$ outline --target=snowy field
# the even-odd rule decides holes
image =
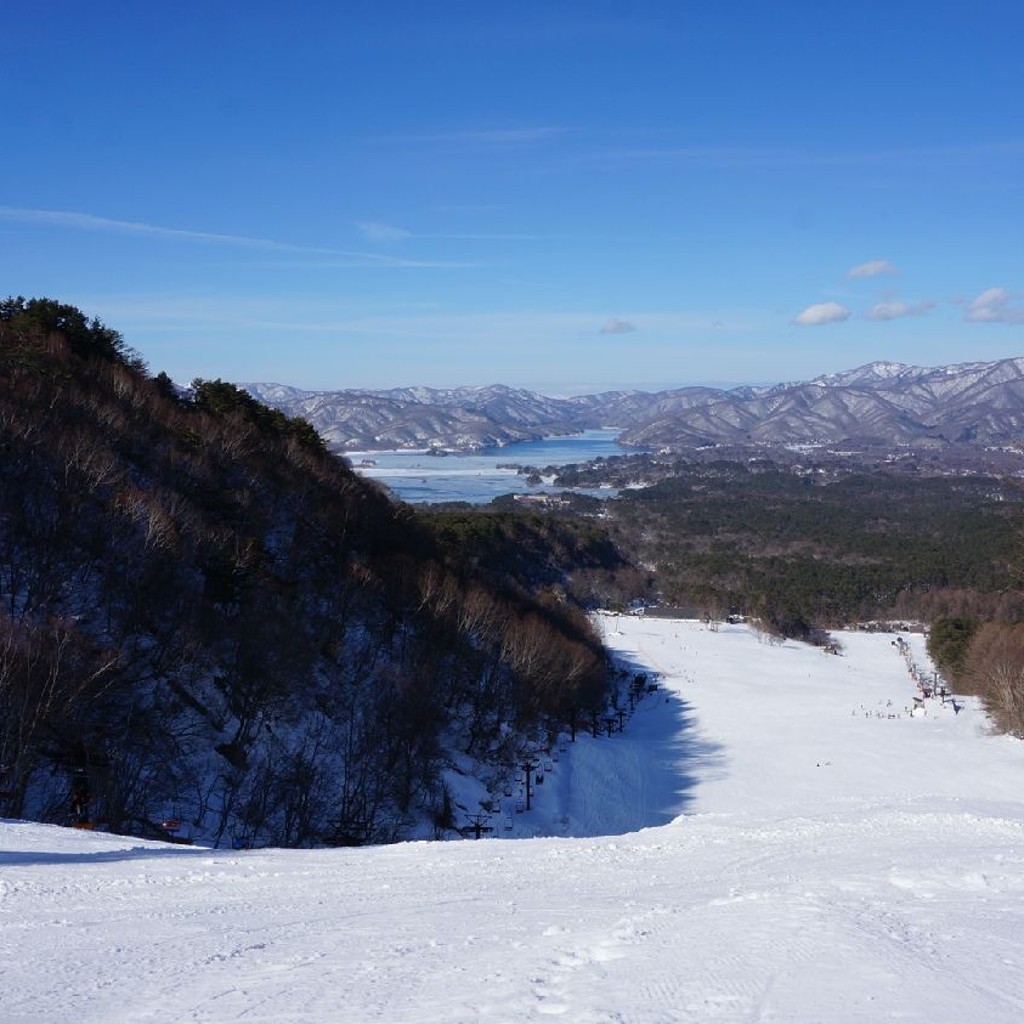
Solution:
[[[709,631],[696,622],[610,617],[602,621],[608,643],[660,683],[618,735],[569,745],[537,790],[535,809],[485,840],[324,851],[214,851],[0,821],[0,1022],[133,1024],[339,1022],[523,1022],[553,1019],[591,1024],[668,1024],[672,1022],[1014,1022],[1024,1021],[1024,743],[988,735],[983,713],[968,699],[960,712],[931,700],[924,715],[907,716],[916,689],[891,634],[843,634],[840,657],[794,643],[769,646],[741,625]],[[908,637],[914,662],[927,665],[921,637]]]

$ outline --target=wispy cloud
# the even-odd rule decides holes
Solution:
[[[890,260],[873,260],[865,262],[853,267],[847,272],[846,277],[854,280],[871,278],[881,275],[891,275],[898,274],[899,270]]]
[[[472,266],[477,264],[427,259],[414,259],[339,249],[331,247],[302,245],[264,238],[167,227],[160,225],[102,217],[83,212],[46,210],[5,206],[0,206],[0,220],[96,232],[124,234],[144,237],[227,246],[274,253],[325,257],[329,259],[317,262],[317,266],[401,268],[446,268]],[[366,222],[368,238],[374,226],[378,230],[378,242],[382,234],[390,232],[389,239],[408,235],[398,228]]]
[[[473,132],[453,133],[447,136],[442,135],[437,138],[453,141],[462,141],[501,146],[530,145],[563,137],[572,133],[572,129],[559,126],[537,126],[533,127],[506,129],[493,129]]]
[[[316,253],[330,253],[336,251],[329,248],[304,246],[263,238],[175,228],[146,223],[108,218],[81,212],[46,210],[5,206],[0,206],[0,219],[92,231],[133,234],[143,236],[229,245],[262,250]]]
[[[793,323],[804,326],[814,326],[843,321],[851,316],[851,310],[834,301],[810,305],[794,317]]]
[[[459,131],[428,133],[380,137],[376,141],[388,144],[404,143],[453,144],[494,148],[530,146],[548,142],[574,134],[576,129],[564,126],[542,125],[510,128],[499,128]]]
[[[397,226],[375,221],[359,221],[356,226],[362,235],[369,241],[377,243],[391,243],[400,242],[410,237],[412,233]]]
[[[1024,324],[1024,306],[1021,293],[1013,293],[1001,287],[993,287],[984,291],[969,304],[965,316],[967,322],[982,323]]]
[[[556,239],[564,240],[572,237],[567,235],[551,234],[497,233],[478,232],[455,232],[451,233],[432,233],[416,234],[412,237],[430,240],[476,241],[548,241]]]
[[[898,300],[878,302],[865,314],[869,319],[881,321],[891,320],[909,316],[923,316],[936,306],[935,301],[925,300],[915,303],[909,303]]]
[[[355,226],[367,241],[382,244],[393,244],[409,240],[480,241],[532,241],[555,238],[565,236],[543,235],[518,233],[458,232],[414,232],[398,226],[374,221],[358,221]]]
[[[1024,140],[1011,140],[1006,142],[974,145],[874,150],[841,150],[831,151],[777,147],[716,146],[655,145],[615,147],[593,152],[590,156],[597,159],[671,161],[698,166],[736,168],[760,168],[876,166],[900,164],[915,165],[924,162],[985,159],[989,160],[1001,157],[1017,158],[1024,152]]]
[[[392,303],[386,303],[387,312],[366,308],[365,298],[356,294],[302,304],[301,310],[288,300],[273,298],[177,296],[159,295],[134,296],[94,295],[91,306],[105,310],[105,316],[136,329],[170,331],[185,327],[191,330],[230,330],[236,328],[263,331],[289,330],[298,333],[388,335],[478,345],[484,337],[492,344],[516,346],[528,337],[547,342],[567,338],[582,341],[593,336],[600,316],[592,310],[527,311],[517,310],[461,313],[414,307],[404,312],[394,312]],[[617,321],[647,335],[704,340],[714,313],[658,312],[633,315],[629,321]],[[767,328],[769,321],[744,325]]]
[[[312,269],[320,270],[361,268],[366,269],[455,269],[478,268],[489,265],[480,261],[464,260],[451,260],[380,255],[369,253],[341,254],[336,256],[314,257],[299,257],[286,260],[264,262],[260,264],[262,268],[303,270]]]
[[[633,323],[617,318],[611,318],[606,321],[600,329],[599,333],[604,334],[625,334],[634,332],[637,329]]]

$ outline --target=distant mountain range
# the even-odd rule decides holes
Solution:
[[[951,444],[1002,445],[1024,439],[1024,358],[927,368],[881,361],[804,382],[726,389],[696,386],[656,392],[625,390],[559,399],[501,385],[439,389],[419,387],[378,390],[307,391],[279,384],[252,383],[243,386],[255,397],[287,414],[307,419],[332,447],[342,450],[429,448],[464,451],[606,426],[622,428],[621,442],[627,446],[679,449],[718,444],[854,444],[886,447],[907,444],[947,445]]]

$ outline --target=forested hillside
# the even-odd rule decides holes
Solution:
[[[724,462],[689,466],[652,486],[629,491],[608,505],[608,527],[619,548],[634,562],[652,568],[661,601],[718,616],[732,611],[757,616],[786,636],[803,636],[811,626],[833,627],[878,617],[907,617],[926,621],[949,613],[1015,619],[1024,614],[1024,594],[1020,589],[1022,503],[1020,489],[1011,481],[979,476],[923,477],[853,469],[836,478],[815,479],[763,460],[756,463]]]
[[[603,648],[584,617],[553,587],[540,598],[529,587],[475,573],[471,553],[436,539],[433,530],[331,456],[308,423],[267,408],[230,383],[199,380],[182,396],[165,375],[152,376],[115,331],[60,302],[18,299],[0,302],[0,815],[105,823],[113,830],[150,835],[167,814],[187,819],[185,828],[210,841],[293,845],[387,841],[430,819],[441,834],[453,821],[443,775],[455,750],[500,765],[528,735],[540,742],[576,708],[600,708],[607,692]]]

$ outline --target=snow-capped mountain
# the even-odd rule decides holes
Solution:
[[[710,444],[844,442],[882,446],[926,442],[932,444],[1007,444],[1024,437],[1024,357],[930,368],[881,361],[804,382],[729,389],[696,386],[658,392],[618,391],[568,398],[554,398],[504,386],[447,389],[413,388],[308,392],[278,384],[247,384],[247,389],[258,399],[311,422],[328,442],[341,449],[428,448],[470,449],[609,425],[621,426],[625,445],[679,448]]]
[[[577,428],[563,400],[551,399],[528,391],[497,385],[489,387],[441,389],[418,387],[379,390],[304,391],[278,384],[245,384],[254,397],[291,415],[307,419],[330,445],[343,449],[439,448],[467,450],[537,438],[553,433],[568,433]]]

